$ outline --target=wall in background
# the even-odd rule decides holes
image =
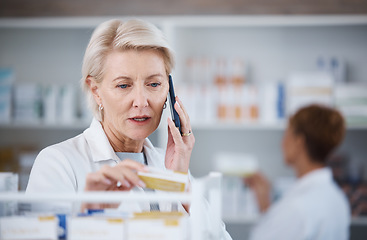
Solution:
[[[2,0],[0,3],[0,17],[19,17],[42,16],[85,16],[114,15],[193,15],[224,14],[228,15],[235,14],[358,14],[367,13],[367,0],[282,0],[229,0],[225,1],[215,0],[191,0],[187,1],[175,0],[158,0],[154,1],[144,0],[137,0],[133,1],[125,0],[106,0],[102,2],[97,0],[52,1],[46,0]]]

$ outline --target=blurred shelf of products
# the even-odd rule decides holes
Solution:
[[[92,118],[91,114],[85,106],[85,101],[81,97],[79,86],[75,84],[44,84],[28,82],[24,83],[20,83],[15,80],[16,73],[10,69],[0,69],[0,125],[4,127],[16,128],[18,127],[41,128],[80,128],[82,129],[88,126]]]
[[[364,72],[360,69],[365,58],[360,54],[366,46],[363,32],[367,24],[367,15],[359,15],[251,16],[232,16],[140,16],[162,28],[177,53],[177,68],[173,75],[178,94],[182,97],[194,125],[199,128],[208,125],[220,123],[219,127],[227,127],[229,122],[239,127],[246,125],[252,127],[261,126],[278,128],[292,109],[303,101],[314,97],[340,107],[352,127],[357,124],[366,125],[365,114],[358,110],[366,108],[357,99],[350,101],[353,96],[342,87],[338,90],[340,84],[357,85],[366,79],[360,79]],[[36,124],[46,127],[69,126],[73,128],[88,126],[90,118],[78,91],[79,67],[82,55],[89,37],[89,32],[108,16],[99,17],[31,18],[26,20],[21,18],[7,19],[0,20],[0,27],[5,33],[0,39],[4,56],[0,61],[0,69],[4,69],[0,75],[0,124],[12,127],[16,127],[29,121],[21,115],[35,119]],[[309,90],[294,93],[290,79],[295,76],[294,82],[298,82],[301,75],[310,75],[310,69],[306,66],[303,73],[297,66],[313,61],[309,58],[313,52],[324,53],[322,57],[317,55],[313,56],[314,72],[330,72],[336,81],[322,87],[310,82],[302,83]],[[16,47],[20,44],[26,44],[31,49],[42,49],[37,60],[31,50],[25,54]],[[44,59],[54,59],[56,63],[62,64],[65,74],[50,75],[59,67]],[[358,72],[350,82],[346,77],[347,72]],[[353,104],[357,110],[344,109],[346,103]],[[20,108],[26,103],[35,106],[25,111]],[[50,47],[49,41],[63,47],[58,48]],[[23,40],[30,37],[34,40],[30,43]],[[56,114],[53,109],[54,105],[58,106]],[[43,71],[37,71],[41,63]],[[280,70],[275,72],[271,65]],[[17,38],[19,42],[14,43],[13,38]],[[344,101],[338,100],[342,94]],[[26,87],[28,94],[23,94]],[[294,61],[299,63],[290,66]],[[10,124],[13,120],[19,123]],[[122,19],[129,17],[121,15]],[[278,75],[279,71],[285,74]],[[19,94],[25,97],[18,98]],[[270,74],[259,74],[266,72]]]
[[[367,126],[367,84],[348,83],[344,77],[334,75],[341,69],[326,70],[322,69],[312,72],[298,72],[290,73],[286,80],[273,82],[257,83],[249,80],[246,73],[248,67],[241,58],[228,61],[224,58],[214,59],[200,58],[189,58],[186,67],[188,73],[183,83],[176,85],[177,93],[183,100],[190,115],[191,120],[194,126],[205,128],[206,123],[217,127],[226,124],[246,125],[250,127],[284,126],[284,118],[301,106],[310,103],[321,103],[339,108],[346,118],[349,127]],[[92,117],[88,110],[77,86],[70,84],[51,85],[35,83],[17,83],[14,78],[16,74],[11,69],[0,69],[0,126],[7,127],[17,127],[26,126],[30,127],[81,128],[87,127]],[[347,68],[343,63],[340,68]]]
[[[9,173],[8,175],[4,175],[4,177],[2,180],[2,184],[11,184],[3,179],[8,179],[10,173],[16,176],[16,184],[12,184],[8,186],[2,186],[5,190],[9,188],[24,191],[28,183],[29,175],[35,159],[38,153],[38,148],[31,146],[0,146],[0,160],[1,158],[0,167],[0,172]]]
[[[326,58],[320,57],[315,59],[315,71],[291,71],[279,81],[259,82],[251,81],[248,76],[250,69],[251,63],[241,58],[223,58],[191,57],[186,60],[184,68],[185,75],[180,83],[176,85],[178,95],[182,98],[190,115],[193,126],[199,128],[205,128],[206,125],[215,127],[229,125],[254,127],[258,126],[278,128],[283,129],[285,125],[285,118],[301,106],[313,103],[323,104],[336,107],[342,112],[350,128],[365,128],[367,124],[367,84],[348,82],[346,77],[347,63],[341,58],[334,57]]]
[[[207,239],[205,236],[213,236],[208,239],[218,239],[220,225],[215,225],[207,230],[203,229],[202,218],[203,212],[190,215],[184,212],[174,211],[143,211],[130,208],[123,209],[114,207],[110,208],[81,210],[79,205],[81,201],[117,203],[123,202],[125,204],[140,202],[189,202],[194,209],[196,205],[208,204],[208,211],[212,211],[214,217],[220,215],[220,208],[215,208],[220,198],[220,183],[221,175],[213,173],[204,179],[197,179],[197,184],[201,187],[189,193],[184,191],[188,178],[182,174],[170,172],[163,173],[166,178],[162,178],[162,172],[158,174],[152,174],[144,180],[149,184],[152,189],[161,191],[152,191],[148,194],[143,192],[133,192],[127,193],[122,191],[108,192],[101,194],[96,192],[64,193],[30,193],[18,192],[18,175],[10,172],[0,173],[0,221],[0,233],[1,239],[13,240],[17,239],[30,240],[38,239],[61,240],[79,240],[83,239],[94,240],[103,239],[107,240],[126,239],[158,239],[162,240],[181,239]],[[54,203],[61,203],[63,207],[50,208],[45,211],[34,210],[34,204],[47,205]],[[204,203],[203,195],[210,195]]]
[[[351,209],[352,216],[367,216],[367,182],[364,176],[366,170],[364,162],[360,162],[354,161],[348,155],[344,154],[339,154],[332,156],[329,160],[329,165],[333,171],[333,175],[335,180],[341,188],[346,195],[349,201]]]

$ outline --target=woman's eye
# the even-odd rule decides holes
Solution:
[[[121,84],[116,87],[118,87],[123,89],[128,87],[128,85],[126,84]]]
[[[153,87],[157,87],[161,84],[159,83],[150,83],[152,84],[148,84]]]

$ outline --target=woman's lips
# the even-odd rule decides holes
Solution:
[[[133,120],[140,122],[147,120],[149,118],[133,118]]]
[[[135,123],[139,124],[143,124],[150,120],[151,118],[152,117],[144,116],[138,116],[134,117],[128,119]]]

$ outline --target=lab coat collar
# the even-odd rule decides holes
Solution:
[[[108,160],[113,159],[111,160],[119,161],[118,157],[115,153],[103,129],[101,123],[96,119],[94,117],[89,128],[84,131],[85,138],[88,143],[92,157],[93,161],[96,162]]]
[[[331,169],[327,167],[323,167],[323,168],[318,169],[310,172],[298,179],[290,190],[288,194],[293,194],[293,193],[297,194],[298,191],[304,191],[305,189],[314,187],[316,185],[322,184],[326,182],[330,182],[333,180],[332,175]]]
[[[85,138],[88,143],[91,153],[93,161],[97,162],[109,160],[115,160],[116,162],[120,161],[119,157],[117,156],[110,143],[103,129],[101,123],[97,119],[93,118],[92,122],[89,128],[84,131]],[[160,159],[163,157],[152,144],[149,139],[145,139],[143,147],[147,159],[148,165],[165,168],[164,163],[164,159]]]
[[[304,182],[310,182],[319,181],[332,180],[332,174],[331,170],[327,167],[322,167],[324,168],[317,169],[310,172],[305,175],[299,179],[298,183],[302,184]]]
[[[144,142],[144,151],[147,161],[147,165],[149,166],[153,166],[162,169],[166,169],[164,162],[165,163],[164,155],[165,157],[164,151],[163,149],[159,149],[163,152],[160,153],[152,144],[149,139],[146,138]]]

